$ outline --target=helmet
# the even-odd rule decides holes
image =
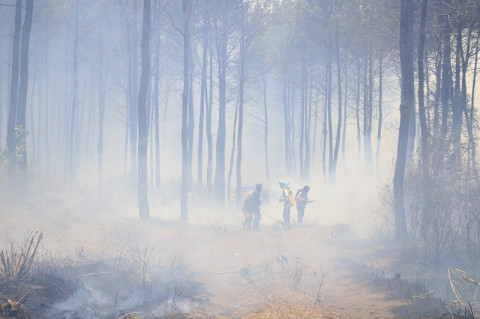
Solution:
[[[285,180],[281,180],[280,179],[279,184],[282,189],[288,188],[288,182]]]

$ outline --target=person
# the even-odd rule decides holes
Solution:
[[[305,208],[307,204],[313,202],[313,200],[309,200],[308,197],[308,193],[310,189],[309,185],[305,185],[304,187],[298,190],[297,191],[295,197],[296,206],[298,215],[298,224],[302,225],[304,216],[305,210]]]
[[[260,207],[261,203],[260,196],[262,188],[262,184],[256,184],[254,191],[250,192],[246,198],[244,199],[242,207],[242,211],[245,215],[245,219],[243,223],[243,228],[252,228],[252,219],[253,221],[253,229],[258,230],[261,217],[260,212]]]
[[[291,189],[288,185],[288,182],[282,180],[278,182],[280,183],[279,184],[282,189],[282,193],[280,198],[279,201],[284,203],[283,204],[283,210],[284,226],[285,230],[290,228],[290,209],[294,204],[294,202]]]

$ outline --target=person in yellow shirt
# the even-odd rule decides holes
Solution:
[[[283,204],[284,210],[283,208],[284,227],[286,229],[290,229],[290,207],[294,205],[294,201],[291,189],[289,188],[288,184],[289,183],[284,180],[280,180],[279,184],[282,189],[282,193],[280,198],[279,201],[284,203]]]

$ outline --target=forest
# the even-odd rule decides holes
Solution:
[[[476,156],[479,128],[475,102],[479,100],[480,1],[476,0],[152,0],[4,0],[0,2],[0,232],[0,319],[13,318],[436,318],[473,318],[480,315],[476,291],[480,285],[480,174]],[[288,184],[294,194],[309,185],[311,190],[303,224],[294,202],[288,216],[278,199]],[[244,228],[245,200],[260,183],[259,231]],[[367,304],[372,291],[357,300],[342,284],[350,274],[358,279],[350,287],[383,291],[371,310]]]

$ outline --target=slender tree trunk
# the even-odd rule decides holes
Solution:
[[[187,144],[188,148],[187,152],[188,156],[187,175],[188,173],[188,191],[190,191],[192,187],[193,183],[192,163],[193,159],[194,132],[194,128],[195,124],[194,121],[193,92],[193,78],[194,68],[192,51],[191,44],[191,35],[188,44],[189,45],[188,49],[189,55],[189,81],[190,81],[189,85],[188,108],[188,140]]]
[[[240,52],[240,68],[239,91],[239,107],[238,130],[238,137],[236,169],[236,205],[238,209],[241,205],[242,197],[242,161],[243,127],[244,103],[244,95],[245,73],[245,41],[244,18],[245,13],[244,10],[244,4],[243,0],[241,0],[241,29]]]
[[[463,54],[463,50],[461,51],[462,73],[462,78],[460,98],[459,104],[460,102],[461,111],[465,115],[465,119],[468,136],[468,147],[467,151],[469,160],[468,159],[468,163],[472,163],[472,159],[471,155],[472,151],[472,140],[474,143],[473,129],[472,120],[474,119],[469,117],[469,111],[467,103],[467,80],[466,82],[467,74],[467,67],[469,63],[470,55],[470,50],[472,31],[471,27],[468,32],[467,41],[467,46],[465,55]]]
[[[15,13],[15,21],[13,45],[12,62],[12,70],[10,92],[10,97],[7,130],[7,144],[9,163],[9,172],[15,172],[16,166],[16,150],[17,146],[16,139],[16,120],[17,116],[18,94],[19,77],[20,43],[21,26],[22,0],[16,0]]]
[[[379,95],[378,118],[378,125],[377,136],[376,159],[376,168],[377,174],[380,174],[380,162],[381,138],[382,134],[383,112],[383,62],[383,58],[384,57],[380,56],[379,61]]]
[[[188,209],[187,205],[188,197],[189,167],[188,169],[189,160],[188,156],[189,130],[189,99],[190,91],[189,87],[190,81],[190,72],[189,68],[190,56],[190,18],[191,1],[187,0],[182,0],[184,23],[183,38],[184,46],[183,59],[184,65],[182,103],[182,133],[181,137],[182,143],[182,168],[181,191],[181,218],[184,223],[188,220]]]
[[[421,148],[423,180],[424,202],[422,209],[422,222],[421,220],[422,231],[425,231],[427,226],[429,223],[430,192],[430,163],[429,156],[428,133],[426,114],[424,103],[425,98],[424,93],[424,82],[425,84],[424,71],[425,42],[426,36],[425,30],[427,9],[427,0],[422,0],[421,14],[420,31],[418,54],[417,58],[418,60],[418,93],[419,113],[421,132]]]
[[[346,149],[346,135],[347,117],[347,113],[348,107],[347,109],[348,99],[348,78],[349,80],[348,71],[348,60],[346,60],[345,63],[345,74],[344,95],[344,114],[343,119],[342,146],[342,160],[345,165]]]
[[[393,183],[394,189],[395,228],[395,239],[400,240],[406,238],[407,234],[404,195],[404,179],[407,156],[407,152],[408,134],[411,110],[414,102],[413,53],[413,17],[414,5],[413,0],[401,0],[400,42],[401,81],[401,89],[400,122],[398,143],[394,177]]]
[[[144,0],[143,19],[141,50],[142,66],[140,84],[138,96],[138,185],[138,201],[140,218],[144,220],[150,218],[148,196],[147,153],[148,135],[147,122],[148,124],[147,113],[147,94],[149,86],[150,74],[150,55],[149,51],[150,43],[150,16],[151,4],[150,0]]]
[[[361,75],[361,64],[359,60],[357,63],[357,68],[356,99],[356,117],[357,139],[357,151],[358,157],[357,161],[358,165],[360,163],[362,142],[361,137],[360,113],[360,97]]]
[[[329,156],[329,166],[328,164],[329,169],[328,173],[329,181],[332,182],[334,177],[332,174],[332,166],[334,165],[333,160],[333,135],[332,112],[332,83],[331,60],[331,51],[329,45],[327,56],[327,106],[328,128],[328,134]]]
[[[263,89],[262,91],[263,95],[264,113],[264,142],[265,164],[265,169],[267,182],[270,180],[269,165],[268,139],[269,128],[268,123],[269,125],[268,116],[267,91],[267,82],[264,74],[262,78]]]
[[[159,103],[160,71],[160,38],[158,35],[157,40],[157,45],[155,59],[155,65],[154,69],[155,75],[154,82],[155,80],[154,87],[154,109],[155,131],[154,130],[155,137],[155,188],[159,190],[160,184],[160,132]]]
[[[437,51],[435,66],[435,70],[436,84],[434,100],[434,104],[433,135],[438,138],[440,135],[440,99],[441,93],[442,73],[442,54],[441,43]]]
[[[228,41],[227,32],[225,23],[227,23],[225,16],[220,31],[220,39],[218,56],[219,82],[219,114],[217,135],[216,148],[216,163],[214,189],[214,197],[217,203],[223,205],[225,204],[225,150],[226,128],[225,118],[226,114],[226,80],[227,58],[227,49]]]
[[[322,131],[323,135],[322,148],[322,168],[324,179],[324,181],[327,181],[327,177],[328,177],[327,173],[326,162],[327,137],[328,133],[327,129],[328,107],[327,108],[328,100],[328,84],[329,80],[328,75],[328,68],[326,64],[325,69],[325,80],[324,99],[323,120],[323,127]]]
[[[135,97],[138,91],[139,93],[138,82],[138,62],[137,39],[137,2],[133,0],[133,28],[129,32],[131,33],[130,42],[130,59],[132,73],[131,76],[131,86],[130,99],[131,97],[130,108],[129,134],[130,140],[130,156],[129,179],[129,184],[133,186],[137,183],[138,178],[137,174],[138,170],[137,155],[137,151],[138,145],[137,146],[138,123],[138,102]]]
[[[104,65],[105,62],[104,55],[103,45],[100,45],[99,55],[98,82],[98,110],[99,114],[98,121],[98,126],[99,134],[98,132],[97,155],[97,164],[99,183],[100,187],[104,186],[103,185],[103,154],[104,132],[105,104],[106,96],[106,79]]]
[[[210,193],[212,190],[212,184],[213,150],[212,127],[212,117],[213,95],[213,59],[211,43],[209,34],[209,96],[208,101],[206,101],[207,110],[206,111],[206,126],[207,148],[207,174],[206,178],[207,182],[207,187]]]
[[[34,100],[33,96],[35,91],[33,88],[38,80],[35,78],[39,77],[42,80],[38,83],[38,87],[36,94],[38,103],[37,120],[38,126],[35,140],[33,135],[32,138],[32,142],[36,140],[36,152],[33,152],[33,146],[32,149],[33,158],[32,156],[32,162],[36,161],[41,165],[43,153],[44,148],[42,148],[43,136],[43,126],[44,122],[42,116],[43,118],[43,112],[45,108],[43,97],[45,82],[43,78],[44,72],[41,74],[34,74],[32,82],[32,88],[31,93],[32,100]],[[42,57],[40,53],[36,57],[36,65],[41,65],[40,61]],[[34,113],[33,103],[29,109]]]
[[[311,133],[312,109],[313,79],[313,69],[310,72],[310,84],[306,87],[308,95],[306,119],[305,142],[305,162],[304,169],[305,179],[309,181],[310,175],[310,171],[311,149],[310,139]]]
[[[462,32],[460,28],[456,33],[455,71],[455,89],[452,106],[453,119],[452,124],[452,137],[453,151],[454,157],[457,162],[457,166],[460,162],[461,153],[460,154],[463,111],[464,107],[463,107],[461,99],[461,82],[460,78],[461,74],[461,55],[463,55]]]
[[[474,115],[474,108],[475,104],[474,102],[476,81],[477,73],[478,57],[480,34],[477,34],[475,55],[475,59],[473,73],[471,100],[470,111],[469,109],[470,115],[470,124],[472,124],[473,119]],[[469,139],[470,141],[469,145],[471,152],[472,161],[475,167],[476,159],[476,144],[474,139]],[[472,125],[470,125],[470,130],[474,129],[473,128]]]
[[[285,162],[287,175],[288,177],[291,173],[292,162],[291,158],[292,154],[291,148],[290,137],[291,136],[290,131],[292,130],[291,126],[290,105],[290,98],[289,94],[290,90],[289,80],[285,80],[283,90],[283,104],[284,126],[284,152]]]
[[[319,95],[320,95],[318,86],[316,86],[315,92],[315,98],[314,119],[313,139],[312,144],[312,160],[315,164],[316,155],[317,139],[317,130],[319,118]]]
[[[441,98],[442,112],[441,135],[443,139],[446,137],[448,124],[448,119],[450,110],[451,92],[452,81],[451,58],[451,50],[450,37],[451,30],[449,22],[446,16],[442,15],[441,17],[444,21],[444,29],[442,38],[443,50],[442,54],[443,60],[442,69]]]
[[[51,167],[50,158],[50,148],[49,125],[49,79],[50,69],[48,65],[48,52],[49,54],[48,48],[49,44],[48,37],[48,22],[47,24],[45,32],[46,33],[45,40],[45,44],[44,46],[45,50],[44,55],[45,77],[44,99],[45,111],[44,118],[45,116],[45,126],[44,124],[45,130],[44,134],[45,142],[45,153],[46,165],[47,173],[50,172],[50,165]]]
[[[200,100],[199,127],[198,146],[198,152],[197,181],[198,185],[203,185],[203,137],[205,109],[207,108],[206,102],[207,86],[207,65],[208,43],[208,26],[209,22],[208,19],[206,5],[207,7],[207,0],[204,1],[203,32],[203,44],[202,67],[201,89]]]
[[[235,109],[234,124],[233,129],[232,140],[232,144],[229,169],[227,180],[227,196],[228,206],[231,207],[231,178],[233,170],[233,165],[235,152],[236,142],[237,122],[239,111],[239,105],[238,101],[237,101]]]
[[[367,112],[366,127],[365,143],[366,163],[366,170],[368,174],[371,174],[373,169],[373,163],[372,140],[372,133],[373,111],[373,53],[371,47],[370,49],[367,67],[368,79],[368,83],[365,87],[369,89],[366,92],[366,108]]]
[[[336,184],[336,169],[338,158],[339,147],[341,139],[342,115],[342,98],[341,75],[340,58],[339,41],[338,36],[338,32],[336,29],[335,34],[335,45],[337,68],[337,86],[338,96],[338,112],[336,138],[334,151],[333,164],[331,170],[332,181]]]
[[[24,146],[25,150],[22,149],[21,153],[22,155],[17,163],[19,167],[28,164],[23,162],[24,158],[23,154],[26,153],[26,149],[27,145],[30,145],[31,153],[31,161],[35,162],[38,157],[37,156],[38,149],[36,141],[38,133],[35,124],[34,113],[39,113],[41,107],[40,103],[31,102],[28,112],[28,122],[26,119],[26,108],[24,114],[24,123],[29,122],[29,136],[27,136],[26,131],[20,137],[21,141],[16,142]],[[35,97],[36,91],[41,91],[37,88],[38,76],[38,72],[33,71],[33,78],[29,81],[33,84],[27,88],[28,90],[26,100],[35,101],[39,100]],[[18,112],[17,114],[17,122],[20,120]],[[37,64],[35,60],[33,65]],[[29,144],[29,137],[31,142]],[[26,127],[23,124],[22,127]],[[21,125],[16,125],[19,127]],[[19,102],[20,104],[20,97]]]
[[[72,105],[70,115],[70,129],[69,133],[68,154],[68,175],[71,180],[75,179],[76,173],[76,162],[74,157],[74,153],[75,136],[77,120],[76,120],[78,105],[78,44],[79,40],[78,29],[78,4],[79,0],[76,0],[76,7],[75,30],[74,49],[73,68],[73,72]]]
[[[4,83],[3,72],[3,63],[0,63],[0,105],[2,105],[2,107],[0,107],[0,140],[3,140],[3,120],[4,122],[3,107],[4,103],[3,98],[3,87]],[[0,50],[0,61],[4,61],[3,58],[3,50]],[[0,40],[0,47],[3,47],[3,42],[1,37]]]
[[[370,138],[368,134],[369,132],[369,96],[368,92],[369,88],[367,78],[368,80],[368,61],[369,61],[366,57],[363,62],[363,126],[364,148],[364,165],[366,173],[369,174],[371,170],[370,171],[371,162],[371,158],[369,150],[370,144]]]
[[[300,131],[299,152],[300,176],[303,182],[305,179],[304,162],[304,145],[306,117],[306,94],[307,80],[306,61],[304,56],[302,59],[301,93],[301,104],[300,127]]]

